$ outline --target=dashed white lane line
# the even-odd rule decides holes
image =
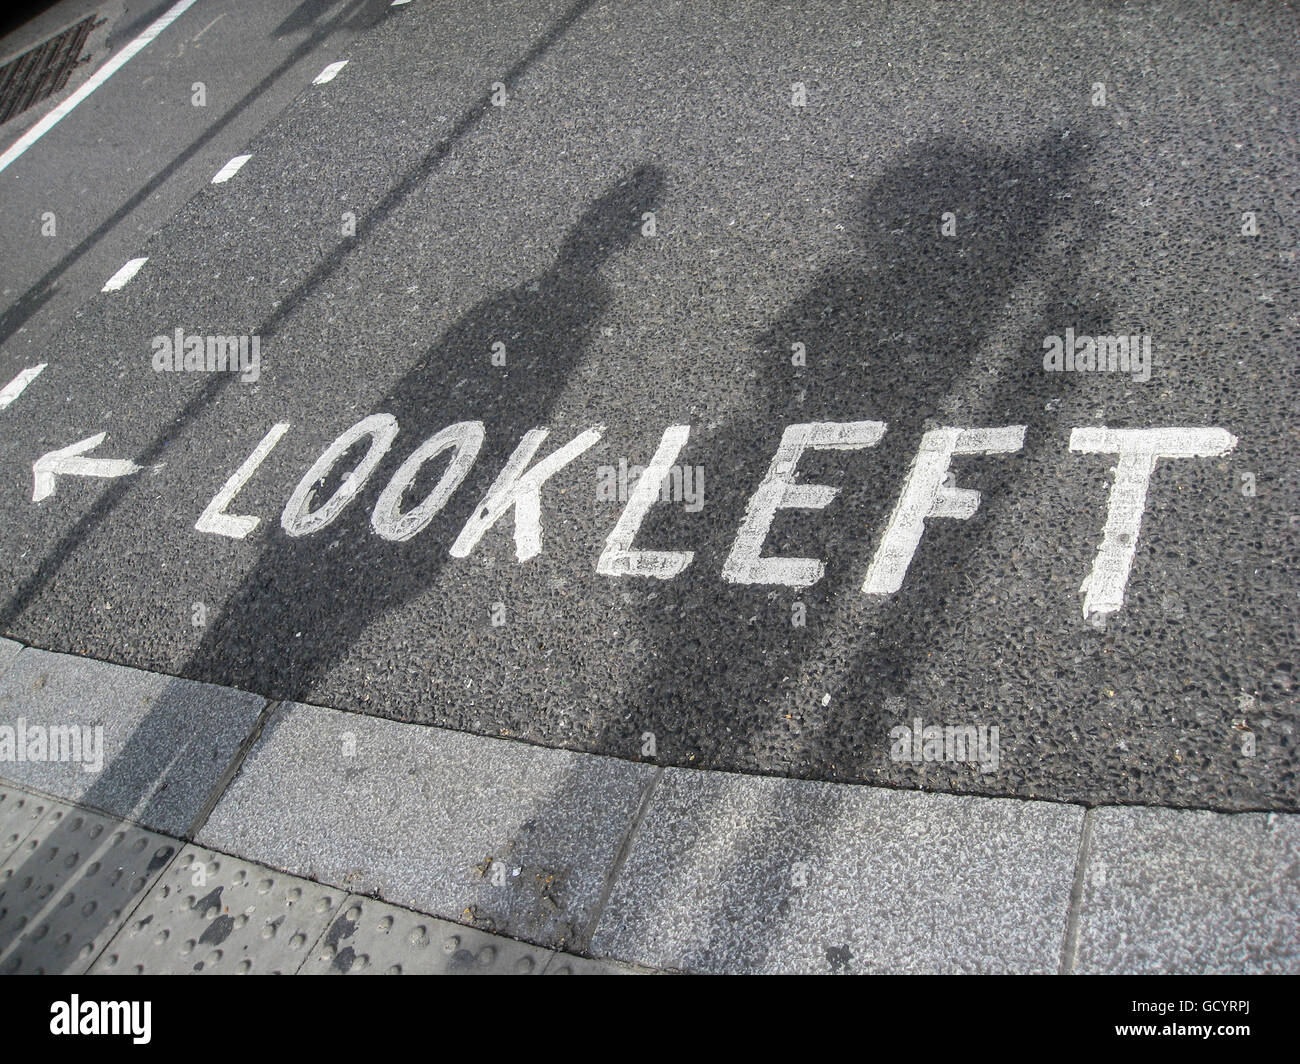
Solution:
[[[104,285],[101,292],[109,292],[119,290],[129,282],[146,262],[148,256],[131,259],[119,269]]]
[[[224,183],[230,180],[252,156],[247,154],[233,157],[213,176],[211,183],[216,184]]]
[[[83,85],[27,132],[0,157],[0,171],[2,171],[22,154],[101,85],[137,53],[145,47],[193,4],[196,0],[180,0],[171,8],[95,72]]]
[[[312,84],[318,85],[327,83],[333,80],[342,69],[348,64],[349,60],[342,60],[328,65],[317,75]]]
[[[401,6],[406,4],[410,2],[410,0],[391,0],[390,6]]]
[[[18,398],[25,389],[46,367],[48,363],[41,363],[23,370],[0,391],[0,410],[4,409]]]

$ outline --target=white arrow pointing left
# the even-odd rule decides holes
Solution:
[[[138,471],[141,467],[128,460],[87,458],[81,456],[98,446],[106,437],[106,433],[103,432],[58,450],[50,452],[33,462],[34,486],[32,501],[38,502],[56,492],[56,475],[70,475],[104,477],[108,478],[126,476]]]

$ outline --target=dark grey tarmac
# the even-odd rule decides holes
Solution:
[[[238,142],[177,123],[164,149],[124,111],[158,63],[175,83],[220,57],[174,47],[228,5],[202,1],[99,91],[124,102],[67,118],[0,177],[7,322],[23,320],[50,269],[36,214],[57,191],[75,240],[113,224],[59,283],[65,300],[40,343],[10,328],[0,350],[3,381],[39,360],[50,365],[0,417],[0,632],[30,645],[237,687],[258,694],[639,761],[962,793],[1235,810],[1298,809],[1296,324],[1297,20],[1293,4],[733,4],[650,3],[300,4],[295,43],[321,37],[272,87],[278,113]],[[1226,457],[1161,461],[1154,474],[1123,608],[1101,625],[1084,618],[1080,589],[1100,544],[1115,459],[1069,451],[1074,427],[1221,426],[1240,441]],[[841,489],[826,509],[780,512],[763,553],[823,560],[826,576],[810,588],[732,585],[721,576],[747,504],[791,423],[887,421],[876,448],[806,453],[799,478]],[[931,519],[901,591],[881,602],[860,592],[867,568],[926,429],[1026,425],[1022,451],[954,460],[955,483],[982,493],[971,520]],[[679,463],[703,468],[703,508],[678,501],[651,509],[636,546],[695,553],[672,581],[598,575],[595,566],[623,504],[600,499],[601,467],[647,464],[667,426],[692,426]],[[384,484],[423,439],[466,419],[483,421],[487,439],[466,480],[424,530],[400,544],[374,534],[370,517]],[[540,554],[517,563],[510,513],[463,559],[448,550],[526,431],[549,427],[541,458],[596,424],[603,438],[542,488]],[[338,434],[380,412],[397,419],[397,439],[348,507],[319,532],[289,537],[279,519],[299,479]],[[1069,328],[1079,335],[1150,335],[1151,375],[1045,372],[1043,341]],[[151,339],[185,333],[260,337],[260,376],[154,371]],[[998,728],[998,765],[894,760],[890,730],[914,722]],[[33,504],[32,462],[103,431],[92,457],[130,459],[144,470],[116,480],[60,476],[55,494]],[[242,541],[195,530],[200,513],[272,426],[292,425],[228,509],[261,521]],[[204,161],[151,238],[123,207],[165,169],[188,172]],[[218,23],[222,57],[259,56],[276,19]],[[121,179],[77,218],[76,173],[98,160]],[[98,289],[127,258],[149,259],[120,292]],[[353,447],[314,496],[321,504],[363,456]],[[274,68],[269,53],[225,97],[243,99]],[[107,144],[58,138],[92,115]],[[227,184],[206,181],[233,154],[252,156]],[[416,477],[408,508],[442,475],[443,458]],[[350,62],[328,85],[309,83],[334,58]],[[327,27],[361,26],[345,48]]]

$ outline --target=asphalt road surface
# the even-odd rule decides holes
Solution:
[[[0,384],[47,364],[0,412],[0,631],[30,644],[339,708],[637,760],[965,793],[1234,809],[1298,809],[1297,562],[1300,544],[1295,273],[1300,53],[1294,4],[1022,4],[361,2],[246,5],[199,0],[0,174]],[[168,10],[117,8],[99,64]],[[659,453],[666,489],[636,493],[634,471]],[[232,372],[204,362],[241,336],[247,359]],[[2,126],[1,151],[34,124],[30,114]]]

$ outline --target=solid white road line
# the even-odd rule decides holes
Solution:
[[[48,363],[41,363],[23,370],[0,391],[0,410],[4,409],[18,398],[25,389],[46,367]]]
[[[229,181],[251,157],[251,155],[240,155],[232,158],[213,176],[211,184],[220,184]]]
[[[1,172],[101,85],[137,53],[147,45],[193,4],[196,0],[180,0],[176,4],[94,73],[81,87],[34,126],[0,157]]]
[[[333,80],[338,73],[348,64],[348,60],[343,60],[327,65],[314,80],[313,84],[318,85],[327,83]]]
[[[104,285],[101,291],[106,292],[115,291],[125,286],[135,275],[147,260],[147,256],[130,260],[119,269]]]

